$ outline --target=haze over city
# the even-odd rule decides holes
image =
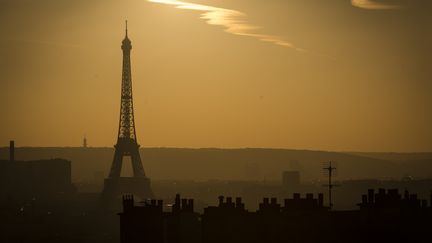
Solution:
[[[17,243],[95,243],[382,243],[429,242],[432,217],[432,52],[432,1],[424,0],[47,0],[0,0],[0,196],[0,242]]]
[[[432,152],[432,115],[430,111],[432,84],[431,63],[431,2],[416,0],[374,1],[348,0],[317,1],[291,0],[199,0],[195,1],[141,0],[122,1],[108,0],[77,1],[57,0],[0,1],[0,64],[1,138],[5,141],[16,139],[21,146],[81,146],[83,135],[87,136],[90,147],[111,147],[115,142],[120,97],[121,55],[119,40],[123,34],[125,18],[129,21],[129,35],[133,42],[131,54],[135,117],[139,142],[144,147],[182,147],[195,148],[208,147],[235,148],[252,147],[355,151]]]

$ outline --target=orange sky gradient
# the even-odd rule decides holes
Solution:
[[[214,147],[231,148],[254,147],[331,150],[340,151],[432,151],[432,50],[432,21],[430,13],[432,2],[418,0],[370,1],[332,0],[199,0],[191,2],[207,8],[199,10],[143,0],[77,0],[6,0],[0,2],[0,115],[0,141],[5,147],[10,139],[16,140],[17,146],[80,146],[85,133],[90,146],[113,146],[116,141],[119,115],[122,53],[120,47],[124,34],[124,20],[128,19],[130,37],[133,47],[131,56],[136,128],[138,141],[143,147]],[[229,15],[229,22],[237,24],[230,32],[228,24],[209,23],[208,7],[236,11],[239,15]]]

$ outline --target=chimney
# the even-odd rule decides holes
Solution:
[[[318,203],[319,207],[323,207],[324,196],[323,193],[319,193],[318,196]]]
[[[194,208],[194,200],[193,199],[189,199],[188,202],[188,210],[190,210],[190,212],[193,212]]]
[[[188,204],[188,199],[183,198],[182,200],[181,198],[181,205],[182,203],[181,208],[183,210],[187,210]]]
[[[373,204],[374,202],[374,189],[369,189],[368,192],[368,202],[369,204]]]
[[[219,206],[222,206],[223,205],[224,197],[225,196],[220,196],[218,197],[219,201]]]
[[[172,211],[175,212],[179,212],[181,207],[181,199],[180,194],[176,194],[174,205],[173,204]]]
[[[362,204],[365,205],[367,204],[367,195],[362,195]]]
[[[227,197],[226,200],[228,206],[230,207],[234,205],[233,202],[232,197]]]
[[[236,197],[236,208],[241,208],[242,206],[242,198],[240,197]]]
[[[180,198],[180,194],[176,194],[175,200],[175,204],[180,205],[180,201],[181,199]]]
[[[123,198],[123,210],[124,212],[128,212],[129,210],[133,209],[134,205],[134,198],[132,194],[125,194],[127,195],[123,195],[122,200]]]
[[[14,142],[12,139],[10,142],[10,148],[9,146],[10,154],[10,162],[14,162],[15,161],[14,150]]]
[[[163,207],[163,200],[157,200],[157,204],[159,207]]]

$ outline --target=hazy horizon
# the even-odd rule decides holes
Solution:
[[[300,151],[323,152],[348,153],[366,153],[401,154],[432,154],[432,151],[405,151],[401,152],[389,151],[373,151],[337,150],[326,150],[309,148],[298,148],[294,149],[292,148],[270,147],[180,147],[158,146],[140,146],[139,149],[174,149],[197,150],[285,150]],[[40,149],[49,148],[56,148],[63,149],[61,148],[70,149],[110,149],[114,150],[116,148],[113,146],[94,146],[88,145],[87,147],[83,147],[83,145],[69,146],[60,146],[62,145],[54,146],[39,146],[17,145],[15,140],[15,149],[24,148],[36,148]],[[4,146],[0,146],[0,148],[9,148],[9,146],[5,145]]]

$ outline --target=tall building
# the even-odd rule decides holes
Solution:
[[[119,127],[114,157],[109,175],[104,182],[104,187],[101,200],[108,201],[118,198],[121,194],[130,193],[143,199],[154,197],[150,185],[150,180],[146,177],[139,152],[139,146],[137,140],[134,117],[131,69],[130,55],[132,47],[131,42],[128,36],[127,21],[126,23],[126,31],[124,40],[122,42],[121,48],[123,52],[123,67],[122,74],[121,97]],[[124,156],[130,156],[133,170],[133,177],[121,177],[121,172]]]

